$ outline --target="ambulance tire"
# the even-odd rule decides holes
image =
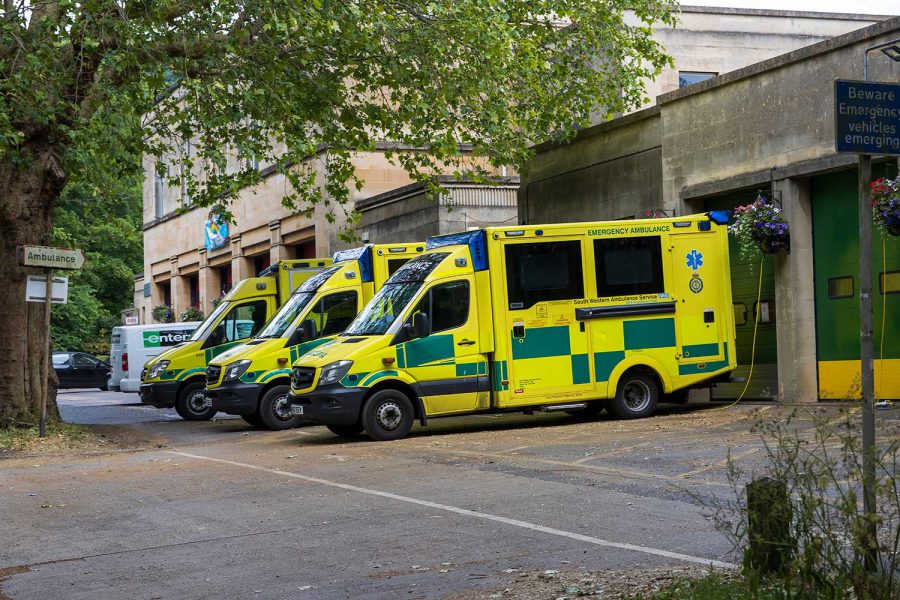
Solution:
[[[659,400],[659,386],[655,378],[639,371],[625,373],[619,381],[615,398],[609,403],[609,409],[613,416],[623,419],[630,419],[646,417],[653,414]]]
[[[398,440],[407,436],[412,427],[415,416],[412,403],[406,395],[396,389],[384,389],[373,394],[366,402],[362,411],[362,424],[367,434],[375,440],[382,441]]]
[[[214,408],[205,405],[204,398],[205,383],[196,380],[185,385],[181,390],[175,404],[176,412],[184,419],[190,421],[203,421],[210,420],[217,412]]]
[[[347,425],[337,424],[331,424],[326,426],[328,430],[338,436],[351,438],[359,436],[363,431],[363,427],[359,422],[354,424]]]
[[[245,422],[254,427],[259,428],[263,426],[262,420],[257,412],[250,414],[242,414],[241,417]]]
[[[290,413],[290,404],[286,398],[290,390],[290,385],[276,385],[268,390],[260,400],[258,412],[263,428],[270,430],[285,430],[299,426],[301,422],[301,417]]]

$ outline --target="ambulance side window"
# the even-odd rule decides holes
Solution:
[[[242,304],[232,308],[226,316],[217,326],[210,336],[209,345],[217,345],[250,337],[258,331],[266,321],[266,310],[267,304],[265,300],[259,300]]]
[[[576,240],[517,244],[510,244],[505,247],[507,278],[508,305],[510,310],[520,310],[529,308],[538,302],[584,298],[584,288],[580,242]]]
[[[322,299],[320,305],[317,326],[321,336],[330,336],[343,332],[356,316],[357,312],[357,292],[347,292],[330,295]]]
[[[437,285],[427,292],[422,298],[411,314],[408,323],[412,324],[412,316],[419,312],[427,314],[431,323],[433,333],[455,328],[463,325],[468,321],[469,303],[469,286],[467,281],[455,281]]]
[[[659,235],[646,237],[601,239],[594,240],[596,276],[599,297],[661,293],[665,291],[662,264],[661,241]]]

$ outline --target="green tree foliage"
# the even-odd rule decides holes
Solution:
[[[1,93],[12,100],[0,109],[0,159],[28,161],[26,123],[38,123],[65,147],[65,174],[92,181],[104,169],[126,168],[135,150],[187,164],[189,170],[169,169],[173,184],[184,176],[192,198],[201,204],[219,203],[226,214],[226,202],[239,189],[260,181],[252,160],[278,165],[291,182],[284,203],[305,212],[323,200],[337,207],[348,198],[348,184],[357,183],[351,164],[352,153],[389,143],[391,157],[425,182],[448,169],[478,177],[484,164],[470,160],[471,154],[486,157],[488,164],[522,166],[534,143],[571,134],[593,114],[623,112],[639,105],[644,95],[638,80],[655,74],[669,59],[649,35],[654,22],[674,23],[673,0],[443,0],[400,2],[392,0],[263,0],[256,2],[233,0],[208,4],[179,0],[143,2],[35,2],[30,24],[24,10],[6,23],[2,34],[13,37],[6,51]],[[192,141],[191,155],[171,152],[185,140]],[[627,25],[622,14],[633,7],[639,26]],[[143,117],[140,137],[128,124],[131,117]]]
[[[62,350],[82,350],[99,354],[108,354],[110,329],[121,322],[120,311],[132,304],[133,274],[142,269],[141,192],[139,185],[134,180],[117,183],[102,193],[79,184],[69,185],[55,205],[53,240],[54,245],[80,248],[85,251],[87,262],[82,270],[68,274],[70,281],[68,304],[55,306],[52,313],[52,336],[54,348]]]

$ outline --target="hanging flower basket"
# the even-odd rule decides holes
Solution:
[[[152,315],[156,323],[171,323],[175,322],[175,313],[171,306],[163,305],[158,305],[152,309]]]
[[[753,258],[761,251],[767,255],[790,250],[790,237],[788,224],[784,219],[781,209],[770,202],[760,194],[755,201],[745,206],[738,206],[734,211],[734,223],[729,226],[729,232],[736,237],[740,248],[740,254],[742,258],[747,259]]]
[[[202,321],[204,317],[203,312],[197,307],[191,306],[182,311],[179,316],[182,322],[197,321]]]
[[[896,236],[900,235],[900,176],[894,179],[880,178],[872,182],[871,187],[872,192],[873,220],[878,228],[889,235]]]

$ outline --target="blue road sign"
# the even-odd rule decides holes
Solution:
[[[900,155],[900,84],[846,80],[835,80],[835,140],[837,152],[880,155]]]

